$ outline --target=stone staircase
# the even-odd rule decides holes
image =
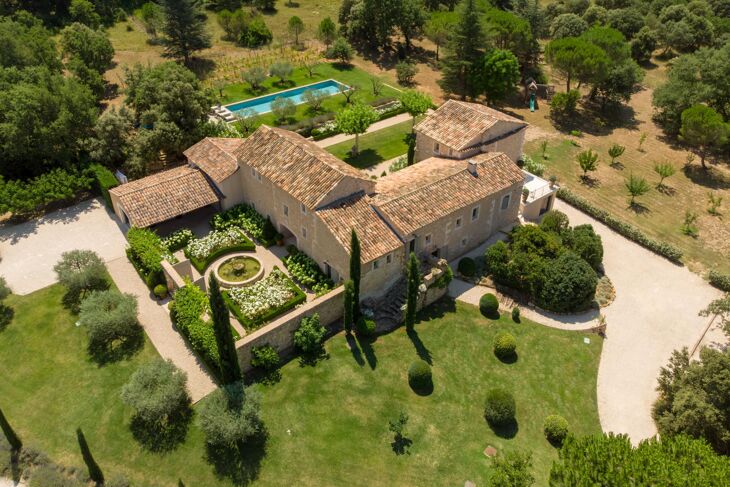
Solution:
[[[383,296],[377,300],[373,299],[366,299],[362,304],[365,309],[370,311],[377,325],[377,332],[385,331],[396,328],[402,323],[404,316],[404,307],[406,300],[406,292],[407,282],[405,278],[401,278],[393,284]]]

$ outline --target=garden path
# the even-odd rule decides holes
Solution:
[[[0,225],[0,276],[3,276],[14,293],[24,295],[45,287],[56,282],[56,275],[53,268],[64,252],[76,249],[86,249],[95,251],[105,262],[125,255],[126,240],[122,229],[117,220],[100,199],[91,199],[79,203],[73,206],[55,211],[36,219],[16,225]]]
[[[374,123],[368,127],[366,133],[370,133],[379,130],[413,119],[408,113],[403,113]],[[339,134],[314,142],[321,147],[326,147],[349,140],[354,139],[355,135]]]
[[[0,487],[25,487],[28,485],[22,481],[16,482],[13,480],[8,478],[4,478],[0,477]]]
[[[187,374],[187,383],[193,402],[197,402],[215,389],[216,385],[213,378],[205,366],[196,356],[188,346],[183,338],[174,327],[167,309],[168,300],[158,301],[149,290],[126,257],[122,257],[107,263],[109,272],[120,291],[134,295],[137,299],[139,320],[150,340],[162,358],[170,360]]]
[[[596,220],[561,201],[556,201],[555,208],[567,214],[572,225],[591,224],[604,241],[604,267],[616,290],[616,298],[612,304],[602,310],[607,322],[607,337],[603,347],[597,382],[597,399],[600,419],[603,431],[628,434],[634,443],[655,435],[657,431],[651,416],[651,408],[657,396],[655,389],[660,368],[666,365],[673,350],[685,347],[691,349],[701,340],[708,326],[709,318],[699,317],[698,312],[722,294],[684,266],[678,266],[626,239]],[[537,322],[563,329],[583,330],[596,324],[591,315],[553,315],[522,308],[523,315]],[[452,297],[476,305],[487,288],[454,279],[448,291]],[[498,234],[468,255],[473,256],[482,255],[486,247],[503,238],[505,234]],[[720,339],[718,333],[713,333],[713,339]],[[708,336],[701,343],[706,344]]]

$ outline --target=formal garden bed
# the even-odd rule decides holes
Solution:
[[[194,236],[191,230],[185,229],[180,229],[163,240],[155,231],[148,229],[132,228],[127,232],[128,245],[126,252],[128,258],[140,276],[151,290],[158,286],[164,286],[166,282],[162,268],[162,261],[166,260],[173,264],[178,262],[173,253],[185,247]]]
[[[260,214],[252,207],[246,204],[240,204],[218,213],[211,218],[210,225],[214,230],[221,231],[233,228],[239,228],[245,232],[248,236],[266,247],[273,245],[276,241],[279,235],[275,228],[269,219],[264,217]]]
[[[201,273],[214,261],[219,257],[226,254],[238,251],[254,251],[256,247],[254,243],[239,229],[232,227],[222,230],[214,230],[204,237],[191,240],[185,248],[185,254],[190,260],[193,266]]]
[[[292,245],[287,247],[288,255],[282,259],[285,266],[295,281],[304,287],[319,295],[325,294],[333,288],[334,284],[332,280],[324,274],[318,264],[309,256]]]
[[[229,289],[223,292],[224,300],[235,317],[248,333],[259,328],[268,322],[306,301],[306,294],[283,272],[276,265],[265,278],[249,286]]]

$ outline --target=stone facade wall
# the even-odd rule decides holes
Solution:
[[[281,355],[285,355],[293,350],[293,335],[303,317],[318,313],[322,325],[330,326],[342,319],[344,306],[344,286],[339,286],[327,294],[303,305],[288,313],[276,320],[237,341],[236,346],[240,365],[243,371],[247,372],[251,370],[251,352],[253,347],[269,345],[275,348]]]

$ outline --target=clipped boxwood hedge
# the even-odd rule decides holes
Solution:
[[[476,272],[476,266],[475,261],[471,258],[467,257],[463,257],[458,264],[458,269],[459,273],[467,277],[473,277]]]
[[[255,244],[246,237],[244,235],[246,242],[240,244],[222,248],[215,251],[204,259],[197,259],[186,254],[186,255],[190,260],[191,264],[202,274],[209,265],[217,259],[225,254],[242,251],[255,251]]]
[[[220,360],[215,334],[212,323],[206,322],[201,318],[208,307],[208,297],[205,292],[193,284],[189,282],[183,287],[178,289],[174,295],[174,300],[171,305],[170,315],[173,322],[182,335],[186,338],[194,352],[207,364],[213,373],[218,373]]]
[[[493,318],[499,316],[499,303],[497,298],[494,294],[490,293],[485,293],[480,299],[479,303],[479,307],[482,314],[487,317]]]
[[[630,224],[618,219],[609,213],[592,205],[590,202],[564,188],[562,188],[557,191],[557,196],[569,204],[597,219],[621,235],[658,254],[676,263],[681,263],[683,252],[674,245],[652,239],[642,231]]]
[[[99,192],[104,199],[107,206],[110,210],[113,206],[109,193],[109,190],[119,185],[119,183],[113,173],[107,168],[100,164],[91,164],[89,167],[90,171],[94,178],[94,184],[95,190]]]
[[[160,238],[154,231],[132,227],[127,234],[128,246],[126,253],[128,258],[147,285],[151,289],[160,284],[165,284],[165,280],[161,263],[164,257],[165,250]]]
[[[300,304],[306,301],[306,295],[287,275],[286,277],[291,289],[294,293],[293,297],[282,305],[271,309],[265,313],[251,320],[243,314],[240,308],[228,294],[225,290],[221,293],[226,304],[235,317],[248,333],[259,328],[266,323],[276,318],[282,314],[294,308]],[[274,269],[279,269],[275,265]]]

